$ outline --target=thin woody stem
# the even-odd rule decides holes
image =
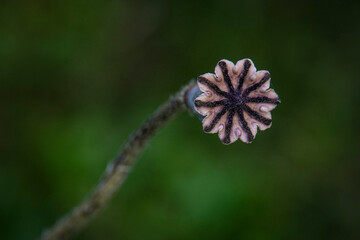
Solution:
[[[109,164],[102,178],[89,197],[84,200],[81,204],[76,207],[69,213],[56,222],[54,226],[44,231],[41,239],[46,240],[65,239],[69,239],[74,236],[84,227],[88,224],[95,215],[103,209],[106,204],[112,197],[115,192],[122,184],[126,178],[130,169],[134,163],[137,157],[143,150],[147,143],[159,129],[172,119],[175,115],[189,107],[187,106],[186,99],[188,91],[196,85],[192,81],[166,102],[131,135],[118,156]]]

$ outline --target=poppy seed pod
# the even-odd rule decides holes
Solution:
[[[215,69],[215,74],[209,73],[199,76],[196,83],[192,81],[184,87],[156,110],[136,131],[131,134],[117,157],[111,161],[106,169],[103,177],[94,189],[92,194],[65,216],[59,219],[54,226],[43,232],[42,239],[68,239],[72,237],[88,223],[102,209],[125,180],[138,155],[142,152],[147,144],[158,131],[177,114],[186,109],[191,109],[202,122],[204,131],[210,133],[218,133],[220,140],[225,144],[229,144],[239,139],[244,142],[248,143],[252,142],[257,132],[257,128],[263,130],[270,127],[272,122],[270,112],[280,101],[277,94],[270,88],[270,75],[268,71],[256,71],[255,67],[250,59],[242,59],[235,64],[226,60],[220,60]]]
[[[239,139],[244,142],[251,143],[254,139],[257,133],[257,129],[264,130],[270,127],[272,123],[270,111],[274,109],[281,101],[273,89],[269,89],[270,85],[270,73],[267,71],[257,71],[253,63],[250,59],[243,59],[234,64],[227,60],[222,60],[217,63],[215,70],[215,74],[209,73],[204,74],[198,77],[197,84],[200,91],[193,90],[194,94],[190,94],[194,100],[193,105],[194,110],[202,116],[203,130],[208,133],[218,133],[219,137],[223,144],[229,144]]]

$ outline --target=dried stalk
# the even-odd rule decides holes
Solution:
[[[89,197],[84,200],[80,205],[76,207],[69,213],[56,222],[54,226],[44,231],[41,239],[45,240],[66,239],[73,237],[84,227],[88,224],[95,215],[103,209],[106,204],[112,197],[115,192],[122,184],[126,178],[130,169],[133,165],[137,157],[142,151],[148,142],[156,132],[177,114],[188,107],[187,93],[196,85],[191,82],[171,98],[164,104],[131,135],[120,153],[108,166],[104,175]]]

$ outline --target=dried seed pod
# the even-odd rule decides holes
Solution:
[[[229,144],[239,139],[244,142],[251,143],[254,139],[257,132],[257,128],[264,130],[270,127],[272,122],[270,112],[280,103],[280,99],[273,89],[269,89],[270,85],[270,73],[267,71],[257,71],[253,63],[250,59],[243,59],[234,64],[227,60],[223,60],[219,61],[215,69],[215,74],[207,73],[198,77],[197,82],[198,86],[203,93],[195,99],[194,103],[195,109],[198,113],[206,117],[202,120],[203,126],[203,130],[208,133],[218,133],[220,140],[225,144]]]

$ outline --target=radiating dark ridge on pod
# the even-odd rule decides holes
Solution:
[[[242,87],[243,87],[244,80],[247,75],[251,65],[251,61],[247,59],[246,59],[244,63],[243,69],[239,77],[238,83],[239,82],[237,89],[240,93],[242,91]]]
[[[217,114],[209,126],[204,127],[204,131],[206,132],[210,132],[218,122],[220,119],[226,112],[227,111],[225,107],[218,113]]]
[[[225,101],[223,100],[211,102],[204,102],[199,100],[195,100],[195,106],[198,107],[204,107],[213,108],[219,106],[221,106],[225,104]]]
[[[224,78],[224,80],[227,85],[228,88],[231,94],[232,92],[233,94],[234,90],[230,77],[229,78],[228,70],[226,62],[222,61],[220,61],[219,64],[220,67]]]
[[[279,98],[275,99],[270,98],[266,97],[254,97],[252,98],[246,98],[246,102],[253,103],[269,103],[274,104],[276,105],[280,103],[280,99]]]
[[[244,109],[250,116],[251,117],[256,120],[268,126],[269,125],[271,124],[272,120],[270,119],[268,119],[262,116],[258,113],[250,108],[250,107],[245,104],[244,107]]]
[[[244,92],[243,96],[246,97],[253,91],[258,89],[259,88],[266,82],[270,79],[270,73],[268,72],[266,72],[262,79],[257,83],[251,86],[244,90]]]
[[[248,125],[244,118],[243,114],[243,110],[241,109],[240,108],[237,112],[240,120],[239,119],[240,123],[240,124],[247,135],[247,138],[249,143],[253,141],[254,137],[249,127],[248,126]]]
[[[235,113],[235,109],[231,109],[227,117],[227,120],[225,128],[225,136],[223,140],[223,143],[228,144],[230,143],[230,137],[231,131],[233,124],[233,120]]]
[[[214,90],[215,93],[221,96],[227,97],[228,95],[229,94],[223,91],[218,87],[214,84],[209,81],[209,80],[205,78],[200,76],[199,78],[198,76],[198,81],[203,84],[207,85],[209,87],[213,90]]]

